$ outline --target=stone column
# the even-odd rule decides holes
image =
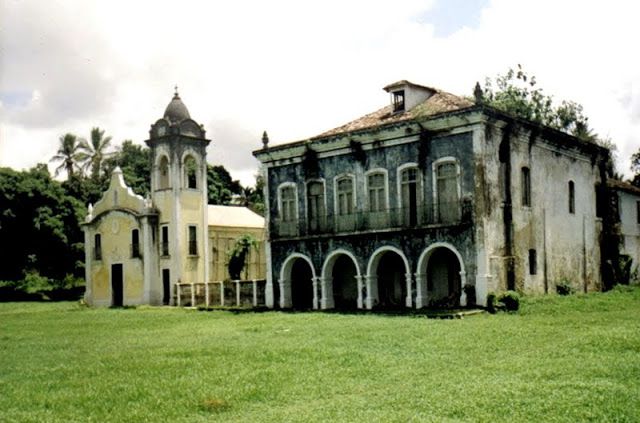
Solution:
[[[274,308],[275,301],[274,300],[274,295],[272,281],[269,277],[266,281],[265,288],[265,305],[269,308]]]
[[[416,308],[422,308],[428,306],[427,289],[427,285],[426,274],[422,273],[415,273],[416,287]]]
[[[466,285],[466,272],[462,271],[459,272],[460,276],[461,286],[460,304],[462,307],[466,306],[467,302],[466,294],[464,290],[464,286]]]
[[[365,275],[365,281],[366,293],[367,293],[365,301],[365,307],[370,310],[377,304],[378,300],[378,280],[377,276],[369,275]]]
[[[286,279],[279,279],[280,289],[280,308],[292,308],[291,291],[291,281]]]
[[[407,294],[405,302],[406,307],[411,308],[413,307],[413,289],[412,284],[413,286],[413,278],[411,273],[407,273],[405,274],[406,286],[406,290]]]
[[[357,300],[357,307],[358,309],[362,309],[364,308],[363,287],[364,286],[363,281],[364,276],[360,275],[357,275],[356,278],[358,295]]]
[[[209,282],[207,281],[205,281],[205,287],[204,285],[205,291],[205,307],[208,308],[209,306]]]
[[[320,299],[318,295],[318,289],[321,282],[319,277],[313,277],[312,279],[313,299],[312,306],[314,310],[315,310],[319,309],[320,303]]]
[[[333,290],[333,282],[332,278],[319,278],[321,287],[321,306],[320,304],[321,309],[329,309],[334,308],[335,304],[334,305]]]
[[[190,286],[191,292],[191,307],[195,307],[195,292],[196,286],[193,281]]]

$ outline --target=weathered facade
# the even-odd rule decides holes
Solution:
[[[619,220],[619,227],[621,238],[621,253],[628,255],[633,261],[633,269],[637,269],[640,262],[640,188],[625,182],[612,180],[608,183],[615,193],[616,203]]]
[[[308,140],[261,149],[253,153],[263,164],[268,209],[267,282],[267,303],[272,306],[302,308],[376,308],[454,306],[476,303],[484,306],[488,292],[514,289],[532,294],[553,291],[556,283],[570,282],[583,291],[600,289],[601,238],[602,220],[596,214],[596,195],[606,177],[606,149],[554,130],[515,118],[487,107],[436,89],[400,81],[384,88],[391,95],[392,105]]]
[[[247,234],[253,235],[263,249],[264,219],[244,207],[208,206],[206,148],[209,142],[201,125],[193,120],[176,92],[166,109],[163,117],[151,126],[150,137],[146,142],[151,149],[152,165],[150,196],[146,199],[134,194],[125,184],[120,169],[114,170],[109,188],[95,207],[90,205],[84,228],[85,236],[86,300],[89,304],[101,306],[145,304],[175,304],[177,284],[201,284],[226,279],[226,249],[230,241]],[[250,280],[264,277],[265,267],[253,252],[246,275]],[[234,221],[215,218],[222,214],[235,216]]]

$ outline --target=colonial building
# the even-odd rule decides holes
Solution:
[[[94,305],[173,304],[175,300],[175,284],[202,284],[228,278],[225,255],[233,240],[249,233],[263,243],[264,219],[244,207],[208,206],[206,149],[209,143],[202,126],[190,118],[188,110],[176,92],[166,109],[163,117],[151,126],[149,139],[145,143],[150,147],[152,160],[151,193],[146,199],[134,194],[125,184],[120,169],[113,171],[109,188],[94,206],[90,205],[85,224],[86,302]],[[250,255],[246,276],[250,279],[262,279],[266,268],[257,251]],[[223,218],[232,215],[233,219]]]
[[[633,261],[632,269],[638,270],[638,265],[640,262],[640,188],[628,183],[615,180],[610,180],[609,185],[615,193],[615,202],[617,207],[619,220],[619,227],[621,238],[621,253],[629,256]]]
[[[271,147],[266,143],[253,154],[262,162],[268,211],[267,280],[267,302],[270,306],[323,309],[337,309],[454,306],[476,303],[484,306],[489,292],[511,289],[529,293],[554,292],[556,284],[569,282],[580,292],[601,289],[602,232],[608,218],[598,216],[598,197],[605,194],[608,150],[558,131],[507,115],[487,106],[429,87],[401,81],[385,86],[391,101],[386,107],[310,139]]]

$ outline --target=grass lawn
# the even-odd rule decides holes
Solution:
[[[97,421],[188,421],[260,422],[317,421],[417,422],[422,421],[502,421],[515,422],[640,421],[640,288],[566,297],[551,296],[526,299],[519,314],[478,315],[459,320],[431,320],[415,316],[352,315],[328,313],[257,313],[207,312],[173,308],[89,309],[74,303],[0,303],[0,421]]]

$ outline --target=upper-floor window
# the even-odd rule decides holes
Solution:
[[[197,230],[196,226],[191,225],[189,226],[188,227],[188,254],[191,255],[197,255],[198,252],[197,247]]]
[[[169,254],[169,241],[168,226],[162,226],[161,229],[161,255],[164,256],[168,256]]]
[[[187,156],[184,161],[184,175],[185,187],[191,189],[197,189],[197,176],[198,166],[196,160],[191,156]]]
[[[296,207],[296,195],[295,186],[291,185],[285,185],[280,188],[280,219],[283,221],[292,221],[296,219],[297,212]]]
[[[101,243],[101,234],[95,234],[94,237],[94,259],[97,260],[101,260],[102,258]]]
[[[405,110],[405,94],[404,90],[399,90],[401,91],[396,91],[392,93],[393,111],[396,112],[400,112]]]
[[[575,186],[573,181],[569,181],[568,184],[568,205],[569,213],[574,214],[575,212]]]
[[[321,222],[323,222],[326,215],[325,204],[324,183],[320,181],[310,181],[307,185],[307,210],[308,216],[307,216],[309,224],[311,230],[315,230],[320,229]]]
[[[404,223],[412,226],[418,223],[418,204],[419,182],[419,174],[417,165],[411,165],[400,170],[400,203]]]
[[[337,210],[337,215],[342,215],[353,214],[354,210],[354,187],[353,178],[350,176],[345,176],[336,180],[336,188]]]
[[[528,167],[523,167],[521,170],[521,178],[522,200],[522,205],[526,207],[531,207],[531,188],[530,171]]]
[[[384,211],[387,207],[386,176],[385,172],[377,171],[367,175],[368,210],[371,212],[379,212]]]
[[[132,258],[136,258],[140,257],[140,251],[139,234],[139,230],[137,229],[133,229],[131,235],[131,256]]]
[[[437,211],[438,222],[453,222],[458,220],[460,216],[459,187],[458,172],[458,166],[456,161],[452,159],[444,159],[445,161],[435,163],[435,180]]]
[[[169,160],[166,156],[162,156],[159,161],[158,174],[159,178],[158,179],[158,189],[164,189],[170,187],[169,164]]]

